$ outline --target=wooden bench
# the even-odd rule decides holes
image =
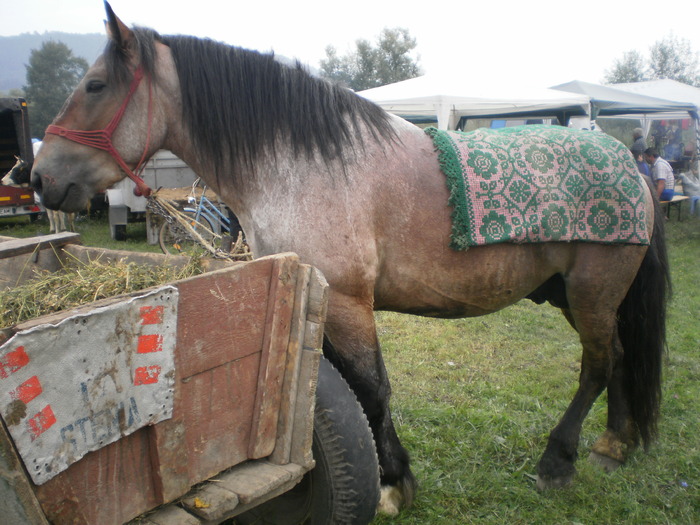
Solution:
[[[689,197],[684,195],[676,195],[670,200],[664,201],[660,201],[661,205],[665,206],[667,218],[671,219],[670,218],[671,207],[676,207],[678,211],[678,220],[681,221],[681,206],[683,202],[689,199]]]

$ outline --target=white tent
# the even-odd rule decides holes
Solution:
[[[688,118],[689,112],[697,111],[696,104],[691,102],[661,98],[618,88],[618,85],[607,86],[575,80],[550,88],[558,90],[586,95],[590,98],[591,106],[591,119],[606,116],[629,116],[652,115],[656,116],[670,113],[683,115],[676,118]]]
[[[571,116],[589,114],[590,106],[588,96],[541,88],[526,88],[515,82],[510,85],[489,85],[483,82],[478,83],[471,79],[462,79],[457,76],[425,75],[419,77],[380,87],[359,92],[358,94],[376,103],[389,112],[410,120],[432,118],[436,120],[440,129],[454,129],[461,117],[480,118],[497,117],[501,118],[512,117],[520,118],[531,117],[556,117],[565,122]]]
[[[611,87],[632,93],[655,97],[677,102],[690,103],[696,106],[696,113],[700,107],[700,89],[674,80],[666,79],[642,82],[615,84]],[[688,118],[688,111],[673,111],[656,115],[655,118],[668,119],[679,119]]]
[[[634,83],[614,84],[615,88],[634,93],[661,98],[678,102],[692,103],[696,110],[688,112],[678,111],[659,114],[653,116],[654,119],[683,119],[688,118],[689,114],[693,121],[695,126],[696,146],[696,169],[700,173],[700,120],[699,116],[700,106],[700,89],[674,80],[666,79]],[[644,122],[647,132],[651,122]]]

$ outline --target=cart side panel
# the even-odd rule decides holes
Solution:
[[[176,358],[177,387],[173,419],[155,427],[155,454],[154,463],[164,502],[178,497],[191,486],[249,458],[251,447],[261,439],[269,447],[274,445],[283,369],[289,337],[290,318],[295,294],[297,257],[292,255],[280,255],[262,259],[221,272],[214,272],[176,283],[180,293],[178,339]]]
[[[252,430],[253,439],[248,450],[248,457],[256,459],[270,455],[274,449],[277,433],[277,427],[282,398],[282,391],[285,369],[290,342],[290,335],[294,311],[298,268],[299,262],[296,256],[275,257],[272,274],[270,295],[271,299],[265,323],[266,331],[261,360],[257,388]]]
[[[122,523],[154,507],[183,495],[192,486],[250,458],[250,451],[271,450],[275,445],[280,406],[284,396],[284,373],[297,293],[298,257],[285,253],[174,283],[179,292],[177,338],[175,349],[175,384],[172,418],[139,430],[99,450],[91,452],[51,480],[34,488],[38,500],[50,520],[56,523],[86,523],[109,525]]]
[[[188,444],[193,467],[192,479],[202,480],[212,476],[224,469],[246,460],[247,445],[251,436],[251,423],[254,406],[254,395],[261,355],[257,353],[200,374],[183,387],[183,409],[191,419],[188,423]]]
[[[154,479],[150,467],[150,440],[148,428],[144,428],[128,436],[97,451],[92,452],[57,476],[40,486],[35,486],[35,492],[49,520],[54,523],[83,523],[100,524],[121,523],[127,519],[159,504],[153,489]]]
[[[4,423],[0,421],[0,498],[2,513],[1,519],[3,523],[11,523],[17,525],[49,525],[35,495],[28,477],[25,473],[20,459],[14,447],[10,436],[5,427]]]
[[[265,322],[270,292],[270,278],[274,260],[268,259],[222,271],[208,273],[176,283],[180,294],[176,360],[176,367],[183,381],[198,374],[251,354],[261,351],[266,328]]]
[[[58,248],[67,244],[80,242],[79,234],[65,232],[27,239],[18,239],[0,240],[0,290],[23,284],[34,276],[36,271],[56,271],[60,268],[61,264],[57,256]]]

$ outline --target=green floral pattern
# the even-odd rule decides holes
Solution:
[[[610,243],[648,244],[643,183],[633,159],[624,145],[604,133],[572,130],[556,126],[524,126],[499,130],[482,129],[469,133],[440,131],[434,128],[427,129],[438,151],[440,165],[447,178],[453,212],[452,248],[464,250],[471,246],[503,242],[523,242],[582,241]]]

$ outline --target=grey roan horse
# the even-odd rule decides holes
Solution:
[[[460,251],[450,248],[451,214],[448,191],[433,142],[422,130],[385,112],[349,91],[308,75],[301,67],[282,66],[271,56],[186,36],[165,37],[145,28],[128,29],[107,6],[109,43],[49,128],[33,169],[32,179],[46,206],[70,212],[82,209],[91,196],[129,175],[159,148],[169,149],[189,164],[236,213],[255,256],[290,251],[322,270],[331,286],[324,352],[346,378],[362,404],[374,434],[381,468],[382,509],[393,514],[412,501],[415,485],[408,458],[396,435],[389,409],[390,387],[375,331],[374,310],[388,310],[438,317],[477,316],[492,313],[526,297],[558,306],[579,335],[583,351],[578,392],[551,435],[538,466],[538,487],[560,487],[572,481],[581,425],[595,399],[608,388],[608,427],[591,452],[607,470],[622,464],[637,445],[650,443],[655,436],[660,396],[661,361],[665,342],[665,304],[668,282],[662,222],[646,185],[640,200],[649,244],[606,244],[586,242],[498,243]]]

